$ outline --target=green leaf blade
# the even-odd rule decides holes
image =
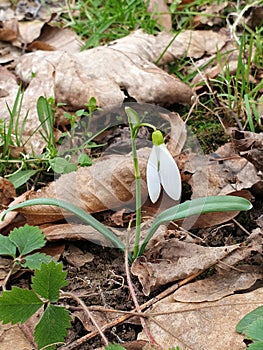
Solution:
[[[34,332],[34,338],[38,345],[38,349],[44,348],[50,350],[56,350],[56,344],[63,344],[65,338],[67,334],[67,329],[71,327],[71,319],[68,310],[62,307],[49,304],[45,310],[40,321],[36,326]]]
[[[252,208],[252,204],[246,199],[241,197],[233,196],[210,196],[208,197],[203,197],[194,199],[190,201],[187,201],[174,207],[168,209],[164,211],[156,217],[154,223],[159,225],[165,222],[176,220],[178,220],[195,215],[199,215],[211,212],[241,211],[248,210]]]
[[[205,213],[214,212],[237,211],[243,211],[252,209],[252,204],[246,199],[241,197],[233,196],[209,196],[207,197],[202,197],[191,200],[185,202],[165,210],[155,218],[149,231],[140,248],[138,256],[142,255],[149,241],[160,225],[167,222],[180,220],[191,216],[205,214]]]
[[[104,350],[125,350],[125,348],[120,345],[115,343],[113,344],[109,343],[108,346],[104,347]]]
[[[40,307],[42,307],[43,303],[38,297],[32,290],[22,289],[17,287],[13,287],[11,291],[3,291],[2,295],[0,298],[0,320],[2,320],[4,324],[6,323],[10,323],[14,324],[19,322],[23,323],[29,319]]]
[[[248,326],[254,322],[259,318],[263,318],[263,306],[260,306],[247,314],[240,320],[236,327],[236,331],[239,333],[241,333],[246,334],[246,330]]]
[[[16,249],[17,249],[15,244],[6,236],[0,235],[0,255],[5,255],[12,256],[14,259],[16,255]]]
[[[26,267],[32,270],[40,269],[42,264],[42,263],[47,264],[51,261],[55,261],[55,259],[50,256],[43,253],[35,253],[30,255],[29,255],[24,258],[25,262],[21,263],[21,266]]]
[[[23,185],[24,184],[34,175],[39,171],[37,170],[22,170],[18,172],[9,177],[9,179],[13,184],[16,189]]]
[[[261,317],[256,320],[247,327],[245,333],[247,337],[255,341],[258,341],[263,342],[263,317]]]
[[[34,291],[50,302],[54,302],[58,301],[60,288],[67,285],[68,283],[66,279],[66,272],[62,271],[62,263],[57,263],[53,260],[46,264],[41,264],[40,270],[36,270],[35,275],[32,279],[32,287]]]
[[[42,248],[45,244],[45,237],[41,230],[38,227],[34,226],[30,226],[27,224],[22,227],[16,228],[10,233],[9,237],[12,242],[16,245],[20,253],[20,255],[25,255],[33,251],[34,250]]]

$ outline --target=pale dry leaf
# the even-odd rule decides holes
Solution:
[[[225,195],[235,191],[239,191],[243,189],[247,189],[251,187],[261,179],[254,166],[243,158],[234,153],[229,143],[224,145],[214,153],[210,155],[190,155],[190,160],[185,162],[184,169],[183,171],[192,174],[189,183],[192,188],[192,198],[215,195]]]
[[[55,198],[69,202],[91,213],[102,211],[109,209],[117,209],[131,206],[134,210],[135,183],[133,163],[131,155],[111,155],[98,158],[91,167],[81,167],[75,172],[64,174],[57,180],[36,192],[29,194],[28,199],[39,198]],[[69,216],[66,212],[57,207],[49,206],[35,206],[31,207],[26,207],[19,210],[26,218],[29,224],[37,224],[55,221],[63,218]],[[141,184],[142,202],[144,202],[148,194],[147,189],[145,171],[147,158],[139,158],[142,182]]]
[[[243,342],[244,336],[235,331],[237,323],[247,314],[263,303],[263,287],[248,293],[236,294],[224,298],[214,302],[197,303],[199,304],[175,302],[172,295],[155,304],[149,314],[160,313],[164,315],[151,316],[147,324],[149,325],[151,333],[156,341],[166,349],[174,346],[179,346],[181,350],[215,350],[230,349],[241,350],[247,348],[245,343]],[[143,332],[138,337],[138,339],[147,339]],[[158,321],[158,326],[154,321]]]
[[[204,279],[190,283],[183,286],[174,292],[174,300],[182,302],[190,302],[197,303],[207,301],[215,301],[232,294],[237,291],[241,291],[249,288],[259,279],[263,279],[263,274],[261,266],[244,265],[240,265],[238,270],[222,271]]]
[[[0,209],[1,209],[9,205],[16,196],[16,191],[14,186],[9,180],[2,177],[0,177]]]
[[[245,244],[241,244],[240,248],[235,251],[231,253],[222,260],[223,264],[221,266],[219,262],[218,267],[226,270],[229,269],[241,261],[245,261],[248,258],[253,254],[255,255],[254,260],[257,252],[261,257],[263,252],[262,250],[263,248],[263,229],[259,228],[255,228],[252,232],[247,238],[245,242]]]
[[[73,54],[81,51],[81,46],[83,46],[84,42],[80,40],[80,38],[73,31],[68,28],[61,28],[52,26],[46,23],[42,26],[41,33],[38,37],[35,37],[35,40],[28,46],[28,50],[32,51],[39,50],[58,50],[68,52]]]
[[[6,324],[7,325],[0,324],[0,346],[1,350],[19,349],[22,350],[32,350],[32,343],[27,339],[25,335],[18,325],[14,325]]]
[[[182,279],[186,278],[194,274],[202,271],[210,267],[215,265],[217,269],[231,270],[234,265],[246,259],[253,253],[257,253],[262,254],[262,231],[256,228],[243,244],[238,244],[220,247],[204,247],[197,244],[180,241],[177,238],[165,239],[165,235],[161,234],[152,240],[154,244],[150,242],[149,247],[146,251],[143,256],[134,261],[131,269],[132,273],[138,277],[143,287],[143,291],[145,295],[149,295],[151,291],[162,285]]]
[[[87,263],[92,262],[94,258],[94,256],[93,254],[88,252],[84,252],[74,244],[70,244],[67,249],[65,256],[68,263],[78,268],[82,267],[83,266]]]
[[[222,259],[231,252],[239,248],[239,245],[235,245],[224,247],[205,247],[192,243],[181,242],[173,238],[158,243],[150,249],[147,250],[143,256],[136,259],[131,268],[132,273],[138,277],[143,287],[143,291],[145,295],[149,295],[151,291],[162,285],[179,280],[206,269],[216,264],[218,260]]]
[[[197,25],[206,25],[206,24],[212,27],[212,26],[219,25],[222,23],[222,17],[220,16],[220,12],[227,7],[228,3],[229,2],[223,2],[219,4],[215,3],[211,5],[205,5],[204,7],[201,11],[194,19],[194,24]]]
[[[263,173],[263,133],[255,133],[247,131],[242,131],[234,130],[232,134],[232,142],[236,151],[238,152],[240,156],[245,158],[255,166],[259,170]]]
[[[166,0],[151,0],[146,2],[148,6],[147,9],[148,12],[153,14],[153,18],[155,18],[160,25],[168,32],[171,31],[172,27],[172,18]]]

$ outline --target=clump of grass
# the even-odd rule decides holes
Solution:
[[[125,36],[135,29],[141,28],[152,35],[162,28],[148,11],[147,13],[147,3],[141,0],[116,0],[112,1],[94,0],[79,0],[74,7],[68,5],[68,13],[64,16],[67,26],[69,26],[80,36],[86,41],[83,49],[94,47]]]

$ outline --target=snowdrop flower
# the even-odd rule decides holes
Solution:
[[[181,179],[179,170],[175,161],[164,143],[164,139],[161,131],[157,130],[152,133],[152,137],[153,147],[148,161],[146,173],[148,191],[151,200],[154,204],[158,200],[161,190],[161,185],[166,193],[174,200],[178,200],[181,195]]]

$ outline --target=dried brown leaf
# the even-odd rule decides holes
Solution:
[[[240,156],[245,158],[255,166],[258,170],[263,171],[263,133],[255,133],[247,131],[242,131],[234,130],[232,134],[232,142],[236,151],[238,152]]]
[[[181,350],[193,350],[200,349],[205,350],[240,349],[246,349],[246,344],[243,342],[244,336],[235,331],[237,323],[247,314],[263,303],[263,287],[248,293],[231,295],[215,302],[206,302],[198,304],[175,302],[172,295],[155,304],[151,311],[152,316],[149,321],[150,331],[157,342],[166,349],[175,346],[179,346]],[[137,339],[147,339],[143,332]],[[154,313],[163,313],[163,315],[153,316]],[[159,322],[156,325],[155,321]]]
[[[246,265],[241,265],[238,270],[223,271],[212,276],[186,285],[181,287],[176,291],[174,293],[174,300],[182,302],[194,302],[215,301],[232,294],[237,291],[245,290],[251,287],[258,279],[262,279],[263,275],[262,268],[258,266]]]
[[[142,257],[139,257],[133,264],[131,269],[132,273],[138,277],[143,287],[143,291],[145,295],[149,295],[151,291],[162,285],[178,280],[183,279],[202,271],[214,265],[218,268],[231,269],[231,267],[250,256],[252,252],[262,254],[262,234],[261,230],[255,230],[247,239],[244,244],[237,244],[229,246],[219,247],[204,247],[194,243],[182,242],[174,238],[163,240],[161,236],[158,243],[158,236],[155,240],[156,243],[149,248]]]
[[[191,179],[188,181],[192,188],[192,198],[195,198],[203,196],[222,195],[228,194],[234,191],[239,191],[243,189],[248,189],[262,179],[257,173],[255,167],[244,159],[233,152],[230,144],[226,144],[221,147],[214,153],[208,156],[196,155],[189,156],[189,160],[185,162],[184,171],[185,172],[192,174]]]
[[[157,244],[146,252],[144,256],[138,258],[133,264],[131,269],[132,273],[138,277],[143,287],[143,291],[145,295],[149,295],[151,291],[164,284],[185,278],[191,275],[206,269],[215,264],[218,260],[222,259],[232,251],[238,249],[238,245],[223,247],[205,247],[192,243],[185,243],[173,238],[166,241],[157,243]]]
[[[167,32],[171,31],[172,27],[172,19],[171,14],[167,5],[166,0],[149,0],[151,1],[147,1],[148,6],[147,11],[153,14],[153,18],[157,19],[157,21]]]
[[[8,324],[4,325],[0,324],[0,346],[1,350],[19,349],[24,350],[32,350],[32,343],[26,337],[24,333],[20,328],[18,325],[12,325]]]
[[[79,248],[73,244],[70,244],[68,248],[67,249],[65,256],[68,263],[78,268],[82,267],[83,266],[87,263],[92,262],[94,258],[94,256],[93,254],[88,252],[84,252]]]

